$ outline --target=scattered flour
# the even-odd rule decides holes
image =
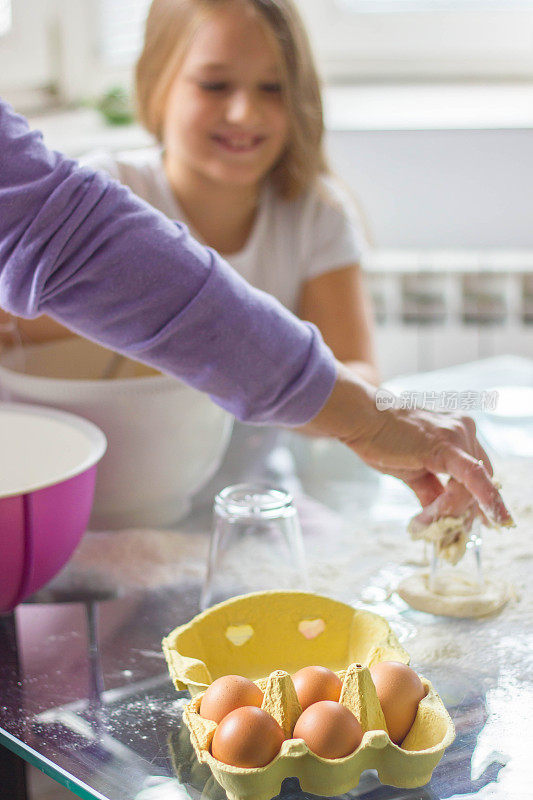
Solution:
[[[406,489],[404,506],[396,499],[395,511],[387,516],[381,507],[373,512],[370,496],[355,504],[353,487],[348,481],[344,487],[335,482],[335,511],[318,501],[302,495],[297,500],[305,544],[310,587],[316,592],[372,609],[386,616],[399,633],[410,631],[408,648],[414,663],[450,663],[468,670],[481,655],[494,671],[503,666],[517,680],[521,675],[527,683],[533,673],[533,590],[531,583],[533,548],[533,507],[531,501],[533,481],[533,463],[524,460],[495,464],[503,487],[503,495],[517,523],[517,528],[483,533],[483,570],[489,582],[496,575],[510,587],[511,597],[499,614],[472,620],[447,618],[412,610],[395,592],[400,581],[411,575],[425,563],[424,543],[412,541],[406,531],[407,524],[414,511],[410,494]],[[87,534],[72,559],[51,585],[64,592],[70,589],[80,592],[86,587],[107,589],[119,593],[179,584],[185,578],[200,583],[203,579],[209,543],[208,520],[198,533],[183,529],[166,531],[136,530]],[[233,564],[235,584],[244,592],[260,579],[277,587],[279,566],[272,558],[258,559],[254,544],[243,543],[241,558]]]

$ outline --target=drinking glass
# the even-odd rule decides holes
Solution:
[[[206,574],[201,594],[200,604],[202,609],[234,596],[250,592],[272,589],[292,589],[309,590],[309,585],[302,534],[297,512],[292,497],[287,491],[261,484],[239,484],[227,487],[215,496],[213,514],[213,523]]]
[[[464,555],[454,564],[447,561],[439,555],[437,546],[434,542],[430,569],[428,587],[432,593],[450,596],[458,596],[479,595],[484,589],[484,577],[482,563],[482,526],[480,520],[476,519],[468,536]]]

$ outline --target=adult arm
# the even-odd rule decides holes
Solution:
[[[46,313],[80,334],[176,376],[204,392],[243,421],[294,425],[308,422],[321,408],[332,390],[336,373],[335,361],[314,326],[300,322],[271,297],[250,287],[215,252],[199,245],[182,225],[169,221],[116,182],[44,147],[40,133],[30,130],[26,121],[0,100],[0,306],[18,316],[31,318]]]
[[[440,484],[436,473],[448,472],[468,499],[475,498],[487,516],[505,524],[512,520],[491,480],[487,463],[479,464],[481,450],[470,419],[420,412],[377,412],[374,390],[335,360],[314,326],[301,322],[271,297],[253,289],[212,251],[197,244],[183,226],[170,222],[119,184],[45,148],[39,133],[30,131],[26,121],[0,100],[0,306],[9,312],[30,318],[46,313],[85,336],[177,376],[194,387],[209,393],[215,401],[245,421],[299,425],[309,422],[311,432],[333,436],[346,443],[370,465],[401,478],[414,489],[424,506],[451,491]]]

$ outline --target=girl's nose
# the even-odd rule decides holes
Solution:
[[[260,112],[255,98],[252,92],[242,90],[233,92],[229,99],[226,111],[227,121],[234,124],[252,123],[257,121]]]

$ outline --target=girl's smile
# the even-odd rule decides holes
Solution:
[[[254,154],[257,150],[259,146],[264,143],[267,137],[233,133],[227,134],[214,134],[211,139],[222,148],[230,153],[240,155],[245,155]]]

